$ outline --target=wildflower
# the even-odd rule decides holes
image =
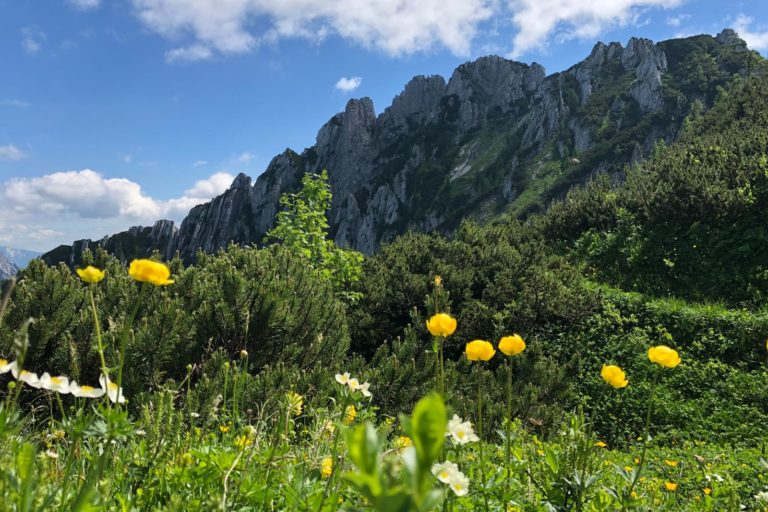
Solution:
[[[651,347],[648,351],[648,357],[650,361],[666,368],[675,368],[681,361],[678,352],[668,347],[668,346],[661,345],[659,346]]]
[[[442,279],[440,275],[436,275],[434,278],[434,284],[439,287],[442,286]]]
[[[763,491],[755,495],[755,499],[762,504],[768,504],[768,491]]]
[[[123,389],[109,379],[109,377],[102,374],[99,380],[101,386],[106,392],[110,400],[114,403],[124,403],[126,400],[123,394]]]
[[[498,345],[499,350],[507,356],[514,356],[523,352],[526,348],[526,344],[520,335],[516,334],[510,336],[502,337]]]
[[[136,259],[131,262],[129,269],[129,275],[139,282],[147,282],[159,286],[164,286],[174,283],[174,280],[169,279],[170,275],[170,271],[167,265],[147,259]]]
[[[474,340],[466,344],[465,352],[468,360],[471,361],[487,361],[491,359],[496,352],[491,343],[483,340]]]
[[[186,465],[191,465],[193,461],[193,457],[191,453],[190,452],[186,452],[181,456],[182,462]]]
[[[703,490],[704,494],[708,496],[711,495],[712,489],[708,487],[705,487]]]
[[[677,467],[678,465],[678,461],[665,459],[664,462],[667,465],[671,467]]]
[[[241,450],[245,450],[245,448],[253,444],[253,440],[245,435],[241,435],[236,437],[233,444],[237,448]]]
[[[446,337],[452,335],[456,329],[457,325],[457,320],[445,313],[438,313],[433,316],[427,321],[426,325],[430,333],[434,336],[439,336]]]
[[[195,419],[200,417],[200,414],[196,412],[191,412],[190,415],[191,418]]]
[[[624,372],[620,367],[613,365],[603,365],[601,371],[601,375],[604,380],[616,389],[624,388],[628,385],[628,381]]]
[[[23,370],[19,372],[14,368],[12,368],[11,371],[15,378],[20,381],[25,383],[31,387],[38,389],[42,387],[42,383],[36,373]]]
[[[45,453],[46,456],[52,459],[58,459],[59,457],[58,453],[55,451],[51,449],[47,449]]]
[[[70,393],[70,385],[68,377],[62,376],[52,377],[46,372],[41,376],[40,380],[43,388],[48,390],[55,391],[62,394],[66,394]]]
[[[634,469],[630,466],[625,466],[624,469],[627,473],[631,473],[633,470]]]
[[[370,391],[369,392],[370,383],[366,382],[364,383],[359,385],[358,389],[366,398],[370,398],[372,395]]]
[[[596,441],[598,442],[594,443],[594,446],[598,447],[603,448],[607,447],[607,443],[606,443],[602,441]]]
[[[15,372],[17,366],[16,361],[10,362],[8,360],[0,358],[0,375],[9,372]]]
[[[448,422],[446,435],[451,437],[454,443],[463,444],[479,441],[479,437],[474,432],[471,422],[462,420],[458,415],[454,414],[453,418]]]
[[[406,436],[400,436],[394,441],[394,446],[396,449],[400,449],[408,447],[412,445],[412,440],[410,437]]]
[[[339,384],[346,385],[350,379],[350,374],[349,372],[345,372],[342,374],[337,374],[335,375],[335,379]]]
[[[325,457],[321,462],[321,474],[323,478],[329,479],[332,474],[333,470],[333,461],[331,457]]]
[[[665,489],[670,492],[676,492],[678,485],[677,483],[667,482],[665,482]]]
[[[79,386],[76,381],[70,381],[70,392],[73,396],[77,397],[96,398],[103,396],[105,394],[105,390],[102,388],[95,388],[91,386],[87,385]]]
[[[247,358],[249,354],[248,354],[247,350],[243,349],[242,349],[239,354],[241,359],[243,359]]]
[[[303,403],[303,397],[299,394],[295,392],[291,391],[286,393],[286,397],[288,406],[288,410],[290,414],[296,417],[302,415]]]
[[[99,282],[104,279],[105,275],[105,271],[99,269],[89,265],[84,269],[77,269],[76,271],[81,280],[87,283],[95,284]]]
[[[228,425],[222,424],[224,425],[219,425],[219,429],[221,433],[227,433],[229,432],[231,427]]]
[[[431,469],[432,474],[442,483],[448,483],[455,473],[459,472],[458,466],[454,463],[449,461],[434,464]]]
[[[320,434],[323,435],[330,437],[334,434],[336,428],[332,420],[328,419],[326,419],[322,425]]]
[[[356,378],[349,378],[347,382],[347,386],[352,390],[358,390],[360,386],[359,380]]]
[[[456,495],[460,497],[465,495],[468,493],[469,483],[469,479],[461,471],[457,471],[451,478],[448,483],[451,489]]]
[[[354,405],[350,405],[346,407],[344,413],[343,422],[348,425],[352,423],[355,419],[357,415],[357,411]]]

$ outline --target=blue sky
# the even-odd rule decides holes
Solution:
[[[276,154],[288,147],[300,151],[313,143],[318,129],[352,97],[369,96],[380,113],[414,74],[441,74],[447,78],[458,64],[491,53],[544,65],[548,73],[563,70],[588,55],[596,40],[623,42],[633,35],[659,40],[701,33],[713,34],[728,26],[736,28],[753,49],[768,52],[768,1],[723,2],[716,0],[403,0],[226,0],[0,0],[0,177],[0,244],[41,251],[84,237],[95,238],[165,216],[179,221],[190,207],[224,190],[238,171],[256,177]]]

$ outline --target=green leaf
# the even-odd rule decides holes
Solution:
[[[433,462],[437,460],[443,449],[445,442],[445,434],[447,422],[447,414],[444,402],[439,394],[433,393],[417,402],[412,415],[411,426],[413,442],[416,449],[420,472],[421,474],[424,470],[428,472]]]
[[[377,474],[378,470],[378,454],[381,444],[377,430],[369,423],[367,422],[352,429],[347,432],[347,445],[350,458],[355,465],[364,473],[371,475]]]

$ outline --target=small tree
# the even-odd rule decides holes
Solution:
[[[276,224],[264,237],[267,242],[282,244],[293,252],[306,258],[311,266],[323,274],[333,285],[338,295],[347,302],[355,302],[361,294],[350,290],[351,285],[361,277],[363,256],[358,252],[339,248],[333,241],[327,238],[329,226],[326,213],[330,208],[332,196],[328,182],[327,171],[323,170],[320,175],[308,173],[302,178],[302,189],[294,194],[283,194],[280,200],[281,210],[277,215]]]

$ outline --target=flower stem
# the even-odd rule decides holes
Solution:
[[[630,496],[636,484],[640,477],[646,457],[648,445],[648,441],[653,405],[653,401],[655,394],[661,371],[660,369],[656,369],[651,388],[645,422],[643,437],[643,445],[640,459],[636,473],[627,492],[626,497]]]
[[[483,488],[483,495],[485,508],[486,512],[488,511],[488,500],[485,488],[485,470],[484,456],[482,424],[482,371],[479,362],[476,368],[477,392],[477,422],[479,442],[480,476],[481,484]]]
[[[512,395],[512,368],[510,358],[506,358],[507,374],[507,408],[505,436],[506,446],[506,461],[507,477],[505,483],[505,499],[509,490],[511,475],[511,427],[512,409],[511,405]]]
[[[127,343],[127,339],[132,327],[140,305],[144,298],[148,284],[142,282],[139,296],[136,302],[125,326],[120,340],[119,353],[118,376],[117,381],[118,389],[120,390],[122,386],[122,381],[125,358],[125,348]]]

